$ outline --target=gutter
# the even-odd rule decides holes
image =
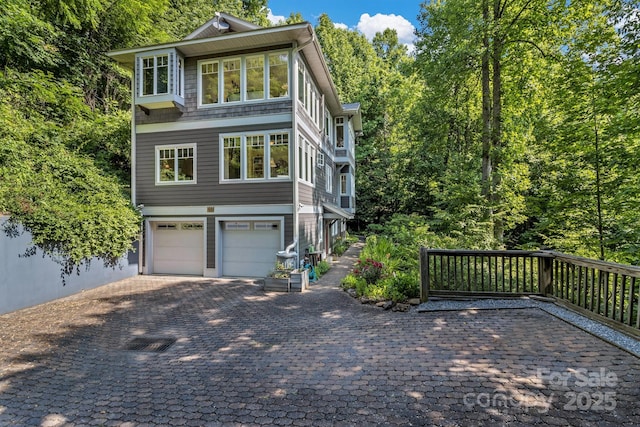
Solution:
[[[315,34],[309,23],[306,27],[310,30],[311,38],[300,46],[296,45],[292,51],[292,59],[294,59],[291,69],[293,86],[295,89],[292,93],[293,114],[292,115],[292,135],[294,151],[293,155],[294,159],[292,172],[293,176],[293,220],[294,240],[292,244],[287,248],[287,252],[295,246],[298,257],[296,261],[296,267],[298,267],[300,254],[299,239],[299,202],[298,179],[297,173],[301,159],[298,158],[299,148],[298,150],[297,123],[298,99],[298,68],[299,54],[302,49],[315,41]]]

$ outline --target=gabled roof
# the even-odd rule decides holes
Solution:
[[[186,36],[184,40],[188,40],[212,37],[230,32],[240,32],[259,29],[263,27],[225,13],[216,12],[215,17],[207,22],[187,36]]]
[[[332,114],[345,114],[343,107],[340,103],[337,90],[331,78],[329,70],[312,26],[309,22],[305,22],[287,25],[271,27],[262,27],[224,13],[221,13],[189,35],[183,40],[155,45],[115,50],[106,54],[128,69],[134,70],[135,55],[165,49],[177,49],[185,58],[203,56],[214,54],[219,55],[252,48],[268,48],[276,46],[294,46],[302,52],[307,63],[307,67],[315,77],[319,90],[326,94],[325,101]]]

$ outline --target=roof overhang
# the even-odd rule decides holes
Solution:
[[[302,44],[312,39],[314,34],[311,24],[307,23],[300,23],[287,26],[263,28],[248,31],[232,32],[205,38],[198,38],[141,47],[115,50],[106,54],[128,69],[133,69],[136,55],[140,53],[150,52],[157,50],[175,48],[186,57],[194,57],[242,50],[248,47],[254,48],[267,47],[295,42]]]
[[[187,39],[180,41],[141,47],[115,50],[107,53],[107,56],[118,62],[124,67],[130,70],[134,70],[136,54],[165,49],[177,49],[185,58],[209,55],[221,55],[251,48],[259,49],[282,45],[290,45],[301,50],[308,66],[322,92],[331,95],[325,98],[325,102],[332,114],[344,114],[342,106],[339,102],[338,92],[332,80],[320,46],[311,24],[307,22],[288,25],[264,28],[250,29],[243,28],[243,31],[225,33],[211,37]],[[230,18],[224,15],[225,20],[229,22]],[[202,32],[202,28],[193,33]]]
[[[350,104],[342,104],[342,109],[344,114],[348,115],[350,120],[352,119],[353,121],[354,130],[357,132],[362,132],[362,118],[361,114],[360,103],[352,103]]]
[[[322,204],[324,210],[323,217],[325,219],[353,219],[354,215],[345,210],[338,207],[334,205],[328,204]]]

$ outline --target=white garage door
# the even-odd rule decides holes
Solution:
[[[153,273],[160,274],[174,274],[203,275],[204,257],[204,228],[202,222],[155,222],[152,227],[153,233]]]
[[[222,275],[237,277],[264,277],[275,267],[276,254],[281,248],[280,222],[245,221],[237,222],[223,222],[222,227]]]

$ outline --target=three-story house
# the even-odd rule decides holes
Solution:
[[[328,256],[336,238],[346,231],[346,221],[355,214],[355,143],[362,126],[359,104],[341,104],[312,26],[308,22],[274,27],[261,27],[224,13],[219,14],[181,41],[114,51],[108,55],[132,72],[132,203],[141,208],[144,218],[141,249],[141,274],[189,274],[216,277],[226,276],[261,277],[273,269],[277,252],[287,249],[301,255],[310,250]]]

